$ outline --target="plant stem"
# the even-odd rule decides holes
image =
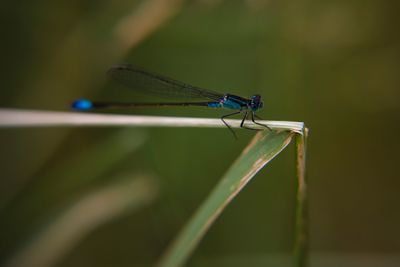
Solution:
[[[226,127],[220,119],[179,117],[151,116],[122,115],[70,112],[63,112],[32,110],[6,109],[0,109],[0,127],[48,127],[71,126],[125,126],[148,127],[198,127],[221,128]],[[279,121],[258,121],[259,123],[266,124],[272,129],[289,130],[294,132],[301,133],[304,126],[303,122]],[[225,120],[233,128],[240,128],[240,124],[241,120]],[[265,129],[265,127],[249,122],[247,126],[257,129]]]
[[[303,267],[308,266],[308,244],[309,240],[308,233],[308,218],[307,195],[306,168],[306,150],[308,130],[307,128],[304,128],[304,134],[296,134],[296,165],[297,187],[296,212],[295,233],[294,255],[295,259],[295,266],[299,267]]]

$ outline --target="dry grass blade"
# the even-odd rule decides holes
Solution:
[[[226,128],[220,119],[198,118],[172,117],[158,116],[145,116],[121,115],[85,113],[71,112],[63,112],[32,110],[4,109],[0,109],[0,127],[48,127],[71,126],[125,126],[148,127],[209,127]],[[267,124],[271,129],[288,130],[302,134],[304,124],[302,122],[280,121],[259,121],[260,123]],[[232,128],[239,128],[241,120],[226,120]],[[265,129],[264,127],[250,123],[250,127],[257,129]]]
[[[183,1],[184,0],[152,0],[144,2],[130,14],[120,20],[116,27],[115,31],[123,50],[127,50],[134,47],[159,28],[180,11]]]

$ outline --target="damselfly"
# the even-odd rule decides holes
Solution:
[[[148,93],[161,96],[179,98],[206,99],[209,101],[199,102],[173,102],[151,103],[104,102],[95,102],[85,99],[78,99],[72,103],[72,108],[79,110],[85,110],[119,108],[163,107],[172,106],[201,106],[213,108],[226,108],[236,111],[221,117],[222,122],[226,125],[236,138],[236,134],[225,120],[228,117],[239,114],[244,114],[241,122],[240,127],[255,130],[244,125],[245,121],[250,117],[253,123],[264,127],[270,130],[268,126],[255,121],[255,118],[262,119],[254,113],[263,107],[263,103],[260,95],[253,95],[250,99],[227,93],[224,94],[190,85],[161,75],[150,72],[129,64],[119,64],[110,68],[107,72],[111,78],[127,87],[144,93]]]

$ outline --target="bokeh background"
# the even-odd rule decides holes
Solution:
[[[1,5],[1,65],[0,106],[10,108],[68,111],[72,99],[87,97],[99,100],[146,101],[149,97],[135,94],[109,81],[104,73],[112,64],[126,62],[202,87],[249,96],[257,92],[264,97],[265,107],[259,114],[265,119],[303,121],[310,129],[308,164],[311,262],[313,266],[399,266],[400,262],[400,179],[399,175],[400,69],[399,2],[392,0],[341,1],[207,0],[88,1],[68,0],[40,1],[3,1]],[[152,266],[252,137],[254,132],[239,130],[239,140],[235,141],[226,129],[110,128],[79,128],[39,128],[1,129],[0,230],[0,263],[5,266]],[[292,144],[262,171],[232,203],[212,227],[190,260],[187,266],[289,266],[293,243],[295,189],[294,148]],[[193,108],[189,109],[137,110],[124,112],[138,114],[205,117],[218,117],[227,112]]]

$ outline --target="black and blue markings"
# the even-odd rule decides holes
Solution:
[[[110,68],[107,73],[116,81],[130,88],[139,92],[148,93],[160,96],[179,98],[206,99],[209,101],[199,102],[171,102],[149,103],[108,102],[95,102],[85,99],[79,99],[75,101],[71,105],[73,109],[84,111],[100,109],[123,108],[154,107],[181,106],[201,106],[213,108],[224,108],[236,111],[221,117],[222,122],[226,125],[236,138],[236,134],[224,119],[237,114],[244,114],[242,121],[240,126],[247,129],[252,129],[244,125],[245,120],[250,116],[251,121],[255,124],[262,126],[270,130],[268,126],[255,121],[255,118],[260,119],[255,113],[264,106],[260,95],[254,95],[249,99],[231,94],[223,94],[213,91],[189,85],[179,81],[157,74],[149,72],[135,66],[128,64],[119,64]]]

